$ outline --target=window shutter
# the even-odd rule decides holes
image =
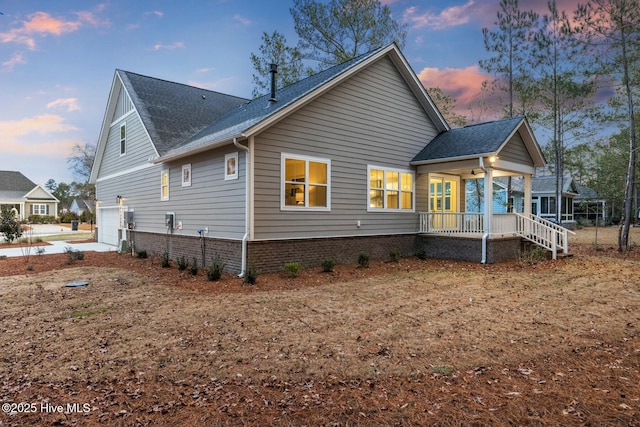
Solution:
[[[48,204],[44,206],[46,206],[46,213],[44,214],[49,215],[49,206]]]
[[[30,205],[30,214],[33,215],[33,210],[34,206],[32,205]]]

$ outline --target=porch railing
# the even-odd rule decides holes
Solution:
[[[564,254],[568,254],[568,233],[575,233],[557,224],[535,215],[526,215],[518,213],[506,213],[504,214],[493,214],[491,218],[491,236],[517,235],[535,243],[551,251],[553,259],[557,259],[557,251],[562,250]],[[434,212],[420,212],[420,233],[426,233],[459,235],[464,234],[481,235],[485,233],[485,222],[483,213]]]
[[[568,233],[575,234],[574,232],[552,222],[533,214],[527,215],[516,213],[518,228],[518,235],[543,247],[551,251],[553,259],[557,259],[557,252],[559,248],[565,255],[568,254]]]
[[[480,213],[464,213],[452,212],[424,213],[420,213],[420,233],[427,233],[466,234],[483,234],[485,230],[484,224],[485,224],[484,214]],[[514,214],[493,214],[491,225],[492,234],[517,234],[517,222]]]

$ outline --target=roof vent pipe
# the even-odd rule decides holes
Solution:
[[[271,83],[271,96],[269,101],[276,102],[276,75],[278,71],[277,70],[277,64],[273,63],[271,65],[270,63]]]

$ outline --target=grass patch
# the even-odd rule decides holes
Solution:
[[[89,317],[103,313],[107,312],[109,308],[103,308],[97,307],[97,303],[92,302],[88,302],[80,305],[76,310],[72,312],[71,317],[76,318],[80,318]]]

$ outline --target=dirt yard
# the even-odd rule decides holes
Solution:
[[[615,229],[602,229],[597,252],[589,229],[571,237],[573,258],[533,262],[523,259],[495,265],[409,258],[395,262],[372,262],[369,268],[343,264],[330,274],[312,268],[291,279],[281,274],[259,275],[257,286],[243,285],[240,279],[226,275],[221,282],[208,282],[203,272],[194,277],[175,268],[162,269],[158,258],[140,259],[114,253],[86,253],[84,259],[70,263],[66,254],[0,259],[0,401],[3,405],[0,425],[232,425],[279,426],[414,425],[581,425],[640,426],[640,252],[635,247],[628,255],[616,251]],[[68,288],[64,284],[80,280],[90,282],[86,287]]]

